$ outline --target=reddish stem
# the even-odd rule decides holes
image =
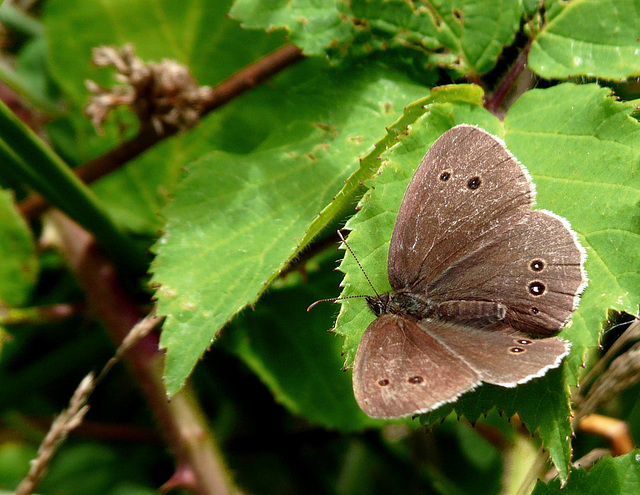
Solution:
[[[159,350],[157,333],[152,332],[145,336],[123,355],[123,359],[130,368],[158,423],[159,429],[173,454],[181,472],[189,471],[190,476],[179,478],[192,480],[187,488],[197,495],[230,494],[235,491],[232,487],[231,478],[205,421],[204,416],[196,399],[187,387],[169,400],[166,395],[162,375],[165,354]],[[121,283],[114,265],[102,255],[92,236],[80,226],[58,211],[52,211],[51,217],[59,232],[60,248],[72,271],[86,294],[88,303],[101,320],[117,348],[128,333],[143,316],[137,303],[129,295]]]
[[[524,48],[509,71],[507,73],[491,97],[486,99],[484,104],[485,108],[495,115],[497,116],[507,96],[523,70],[526,68],[528,55],[531,47],[531,40]]]

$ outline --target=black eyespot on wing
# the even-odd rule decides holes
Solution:
[[[423,377],[418,375],[417,376],[413,376],[408,379],[408,382],[414,384],[418,384],[423,382]]]
[[[538,281],[532,281],[529,285],[529,293],[534,296],[539,296],[543,295],[546,289],[545,285],[542,282]]]
[[[509,350],[511,353],[518,354],[526,352],[524,351],[526,350],[520,347],[514,347],[516,346],[509,348]]]
[[[468,180],[467,185],[468,189],[473,190],[475,190],[479,188],[481,184],[481,180],[479,176],[474,176]]]
[[[383,387],[389,385],[390,381],[387,379],[382,379],[378,381],[378,385],[382,386]]]
[[[440,174],[439,179],[444,182],[448,181],[451,177],[452,174],[450,170],[445,170]]]
[[[535,272],[539,272],[543,270],[545,267],[545,263],[543,260],[539,259],[535,259],[530,262],[530,269]]]

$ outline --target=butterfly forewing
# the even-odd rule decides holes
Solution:
[[[462,125],[448,131],[433,145],[420,164],[406,192],[400,209],[390,245],[388,264],[390,284],[394,290],[408,288],[417,292],[423,290],[427,283],[434,281],[449,267],[522,219],[530,209],[533,199],[533,189],[526,171],[506,149],[501,141],[482,130],[472,126]]]

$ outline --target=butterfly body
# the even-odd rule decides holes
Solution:
[[[484,383],[512,387],[543,375],[547,370],[558,366],[569,349],[568,343],[552,335],[556,334],[570,317],[586,284],[583,249],[565,219],[543,210],[532,211],[535,191],[527,171],[511,154],[499,139],[474,126],[462,125],[450,129],[437,140],[423,159],[406,191],[394,229],[389,249],[388,272],[392,292],[367,299],[368,305],[377,317],[365,331],[354,361],[353,386],[357,403],[369,416],[390,418],[426,413]]]
[[[425,296],[401,290],[396,292],[383,294],[377,297],[366,297],[367,303],[372,311],[377,316],[384,314],[397,314],[418,320],[433,317],[436,312],[436,305]]]
[[[418,320],[429,318],[448,320],[466,321],[471,320],[480,325],[483,322],[487,324],[504,319],[506,315],[506,307],[499,302],[478,300],[448,300],[438,303],[421,294],[416,294],[406,290],[383,294],[376,297],[367,296],[366,300],[369,307],[376,316],[384,314],[397,314]]]

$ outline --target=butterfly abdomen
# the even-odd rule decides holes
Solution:
[[[477,321],[485,324],[492,323],[503,320],[506,315],[507,309],[505,305],[495,301],[467,300],[452,300],[439,303],[437,306],[437,315],[443,319],[447,320],[466,321],[470,322]]]

